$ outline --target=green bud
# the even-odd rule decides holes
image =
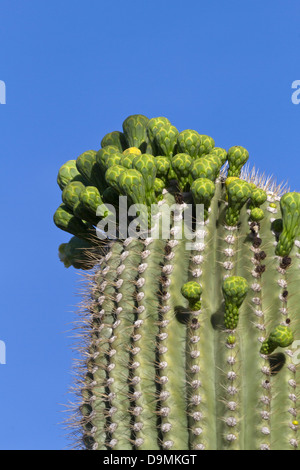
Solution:
[[[169,158],[164,156],[158,156],[155,158],[156,172],[157,177],[164,181],[165,185],[166,184],[168,180],[168,176],[171,164]]]
[[[156,117],[158,118],[153,118],[149,120],[147,127],[147,134],[149,142],[151,146],[152,150],[153,155],[158,155],[162,152],[159,152],[155,139],[155,136],[161,127],[166,127],[171,126],[170,122],[167,118],[163,117]]]
[[[132,169],[132,163],[133,161],[137,155],[136,153],[125,153],[122,159],[122,163],[121,163],[124,168],[128,169]]]
[[[85,152],[78,157],[76,161],[76,165],[78,170],[88,183],[98,187],[100,191],[104,190],[106,186],[102,171],[100,169],[96,159],[97,152],[93,150],[90,150]]]
[[[96,188],[92,186],[87,186],[80,194],[79,199],[83,206],[85,207],[86,211],[90,212],[92,215],[96,217],[97,210],[99,206],[103,205],[103,202],[100,194],[97,188]],[[108,209],[107,212],[104,216],[108,215]]]
[[[57,180],[57,182],[61,190],[62,190],[66,187],[68,183],[72,181],[76,178],[80,181],[82,178],[83,183],[83,179],[80,174],[77,168],[76,164],[76,160],[70,160],[64,164],[60,169],[58,173]]]
[[[108,168],[105,174],[105,177],[106,181],[115,191],[120,192],[118,181],[119,176],[124,172],[127,170],[122,166],[120,165],[115,165]]]
[[[257,207],[255,207],[255,208],[251,210],[250,217],[251,220],[254,221],[258,222],[262,220],[263,219],[265,215],[263,210],[261,208]]]
[[[169,124],[160,127],[156,130],[154,138],[155,144],[158,152],[163,155],[170,157],[172,157],[174,153],[177,141],[177,137],[179,133],[177,128]]]
[[[206,155],[210,153],[214,147],[215,145],[214,139],[206,135],[200,135],[200,144],[198,156],[201,157]]]
[[[72,234],[82,239],[88,239],[92,233],[89,229],[89,226],[81,220],[75,216],[72,212],[66,205],[62,204],[56,211],[54,215],[54,222],[56,226],[62,230]]]
[[[224,165],[227,159],[227,152],[225,149],[217,147],[214,147],[206,156],[208,157],[213,156],[217,156],[219,160],[220,168]]]
[[[112,166],[118,165],[122,165],[122,155],[120,154],[115,154],[108,156],[106,160],[106,165],[107,169]]]
[[[123,123],[123,129],[124,135],[128,144],[128,147],[135,147],[139,148],[142,152],[146,151],[148,138],[147,137],[147,131],[146,131],[149,120],[146,116],[138,114],[127,117]]]
[[[190,155],[191,159],[196,159],[199,155],[200,150],[201,140],[199,133],[195,131],[190,129],[186,129],[179,134],[177,138],[177,149],[178,153],[182,153]]]
[[[193,311],[197,311],[200,310],[201,306],[201,302],[200,301],[202,293],[202,286],[196,282],[195,281],[191,281],[184,284],[181,289],[181,294],[188,300],[190,309]]]
[[[71,210],[73,210],[74,205],[79,201],[79,197],[82,191],[84,191],[85,187],[81,182],[70,182],[64,189],[62,193],[62,200],[65,205]]]
[[[267,194],[263,189],[255,187],[251,194],[251,204],[250,208],[258,207],[262,205],[267,199]]]
[[[194,181],[191,186],[191,190],[195,205],[196,204],[204,204],[204,220],[207,220],[208,216],[208,210],[215,192],[215,185],[210,179],[204,178],[199,178]]]
[[[131,199],[134,204],[145,204],[146,200],[145,183],[142,174],[138,171],[134,169],[126,170],[120,173],[118,180],[118,185],[121,193],[127,196]]]
[[[299,230],[300,222],[300,193],[292,192],[284,194],[281,198],[280,204],[282,215],[283,225],[283,229],[281,234],[275,251],[276,255],[283,257],[289,255],[294,243]]]
[[[103,138],[101,142],[101,147],[103,148],[109,146],[114,146],[118,148],[119,152],[122,152],[125,148],[126,150],[127,144],[126,139],[123,133],[118,131],[113,131],[113,132],[106,134]]]
[[[220,164],[219,160],[217,156],[212,156],[210,157],[204,157],[196,159],[193,164],[191,171],[191,176],[193,180],[200,178],[206,178],[212,180],[210,181],[215,181],[218,175],[220,168]]]
[[[159,178],[155,178],[154,183],[154,189],[153,187],[155,194],[156,198],[158,201],[163,199],[163,197],[162,192],[165,187],[165,185],[164,181]]]
[[[158,131],[161,127],[166,127],[171,126],[171,123],[167,118],[163,117],[158,117],[150,119],[147,125],[147,132],[148,136],[151,141],[154,141],[155,136]]]
[[[236,225],[239,219],[239,215],[241,210],[243,206],[247,201],[251,195],[251,189],[248,183],[243,180],[238,179],[231,181],[227,188],[228,200],[228,205],[226,213],[226,217],[225,219],[227,225],[232,226]]]
[[[156,176],[156,171],[155,156],[148,154],[144,154],[135,157],[132,162],[132,168],[138,171],[143,177],[145,188],[147,203],[149,205],[154,204],[156,201],[153,193],[153,189],[154,183]]]
[[[232,345],[236,343],[236,337],[233,335],[229,335],[227,338],[227,343],[228,345]]]
[[[115,146],[110,145],[103,148],[98,151],[96,155],[96,160],[99,166],[104,173],[107,170],[108,166],[106,162],[106,161],[110,156],[115,155],[123,155],[119,151],[117,147]]]
[[[228,174],[229,177],[234,176],[239,177],[241,172],[242,167],[247,161],[249,157],[249,155],[248,151],[244,148],[240,146],[234,146],[229,149],[228,154],[228,161],[229,165]]]
[[[248,284],[245,278],[237,276],[231,276],[226,278],[223,282],[222,288],[225,301],[225,312],[224,321],[226,329],[233,330],[237,328],[239,317],[239,309],[244,301],[248,291]]]
[[[192,167],[193,163],[192,159],[189,155],[184,153],[181,153],[174,156],[171,161],[172,165],[172,169],[173,169],[177,177],[179,187],[181,191],[185,191],[188,190],[190,178],[190,171]]]
[[[280,326],[275,327],[269,336],[263,343],[260,350],[260,354],[268,355],[272,353],[278,346],[284,348],[289,346],[294,342],[293,334],[291,330],[288,326],[282,325],[278,325]]]

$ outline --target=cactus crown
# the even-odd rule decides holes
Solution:
[[[100,150],[87,150],[75,160],[69,160],[59,170],[57,181],[62,193],[62,202],[54,216],[55,225],[72,235],[72,240],[59,246],[59,257],[66,267],[95,269],[88,273],[90,287],[85,306],[84,365],[80,380],[79,426],[82,437],[79,445],[89,449],[114,450],[257,449],[296,448],[298,444],[297,397],[298,372],[289,348],[300,333],[298,300],[300,276],[299,259],[300,193],[283,193],[268,181],[244,169],[250,155],[244,147],[234,146],[227,150],[215,146],[214,139],[190,129],[178,131],[166,117],[151,118],[136,114],[125,119],[122,131],[113,131],[102,138]],[[122,214],[134,203],[143,225],[139,233],[146,237],[123,236]],[[99,239],[106,224],[115,226],[115,237]],[[191,221],[192,240],[182,231],[186,215]],[[198,205],[203,205],[203,219],[197,220]],[[161,220],[168,213],[170,217],[167,227],[162,227]],[[147,231],[154,224],[159,236]],[[129,226],[136,222],[130,212]]]

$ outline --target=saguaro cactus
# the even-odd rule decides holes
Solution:
[[[289,192],[243,167],[250,155],[242,146],[234,146],[227,150],[216,147],[212,138],[189,129],[180,132],[164,117],[149,119],[142,115],[132,115],[123,122],[123,132],[114,131],[102,138],[100,151],[88,151],[63,165],[58,173],[58,183],[62,191],[62,203],[54,215],[54,221],[59,228],[72,234],[71,241],[60,246],[59,255],[65,265],[87,270],[87,290],[83,305],[83,356],[77,387],[79,399],[74,424],[79,430],[79,447],[96,450],[217,450],[286,450],[298,448],[298,403],[299,371],[294,352],[294,340],[300,339],[300,230],[300,193]],[[116,230],[105,235],[105,226]],[[124,223],[126,208],[130,213]]]

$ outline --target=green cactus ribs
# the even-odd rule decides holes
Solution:
[[[86,270],[86,287],[80,320],[82,362],[77,372],[75,411],[68,422],[78,439],[72,448],[95,450],[173,451],[202,450],[291,450],[299,448],[299,370],[293,351],[300,337],[300,264],[300,193],[287,191],[244,165],[249,161],[249,152],[239,144],[224,148],[204,131],[178,128],[164,116],[149,118],[141,114],[134,114],[125,119],[119,130],[113,130],[100,138],[101,146],[69,158],[59,169],[57,180],[62,195],[53,219],[56,226],[71,236],[70,241],[59,245],[59,258],[65,267]]]

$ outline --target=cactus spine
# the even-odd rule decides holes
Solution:
[[[288,450],[298,448],[298,393],[299,369],[293,355],[292,342],[300,336],[299,284],[300,280],[300,194],[287,192],[243,167],[249,157],[248,151],[239,145],[226,150],[216,147],[212,138],[188,129],[180,132],[164,117],[149,119],[141,115],[132,115],[123,122],[123,132],[115,131],[103,137],[100,151],[89,151],[64,164],[59,171],[58,183],[62,191],[62,204],[53,216],[56,226],[74,235],[69,243],[60,246],[59,255],[65,266],[92,270],[88,274],[89,287],[84,304],[84,345],[83,366],[79,382],[80,400],[76,422],[81,434],[79,447],[96,450],[217,450]],[[137,204],[137,213],[140,217],[140,236],[122,235],[119,196],[127,197],[128,205]],[[117,212],[116,236],[99,241],[99,222],[112,215]],[[189,209],[194,238],[192,242],[184,229]],[[170,215],[167,237],[161,224]],[[196,218],[198,204],[203,205],[203,219]],[[146,232],[149,223],[156,230]],[[156,203],[156,207],[151,216],[150,208]],[[147,209],[146,217],[141,204]]]

